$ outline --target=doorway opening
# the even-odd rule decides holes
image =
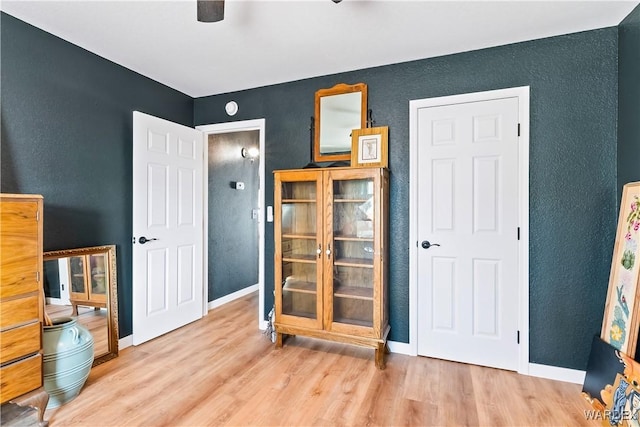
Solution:
[[[199,126],[197,130],[204,131],[206,144],[205,155],[205,192],[204,234],[208,242],[205,246],[205,269],[204,274],[207,298],[206,309],[214,308],[258,290],[258,328],[265,329],[267,325],[264,314],[264,262],[265,228],[264,189],[265,185],[264,160],[265,119],[251,120]]]

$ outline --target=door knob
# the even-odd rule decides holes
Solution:
[[[421,245],[423,249],[428,249],[433,246],[440,246],[440,244],[435,243],[433,244],[428,241],[429,240],[424,240],[426,241],[422,241]]]
[[[141,236],[138,240],[138,241],[140,244],[144,244],[148,242],[158,240],[157,238],[147,238],[143,236]]]

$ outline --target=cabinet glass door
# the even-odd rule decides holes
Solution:
[[[318,260],[320,259],[321,245],[318,241],[318,225],[317,180],[300,182],[281,182],[281,227],[280,246],[281,254],[282,314],[286,315],[318,320],[319,316],[318,309],[321,299],[318,295]]]
[[[332,183],[333,205],[333,278],[332,289],[333,322],[369,327],[373,327],[374,295],[374,257],[375,253],[374,226],[375,201],[374,196],[374,178],[340,180],[334,177]]]
[[[69,267],[71,286],[71,298],[80,298],[82,299],[87,298],[87,291],[85,277],[86,272],[85,269],[85,256],[75,256],[69,258]]]
[[[95,255],[89,255],[91,286],[90,290],[91,294],[90,299],[93,301],[102,301],[106,302],[108,275],[106,268],[107,262],[107,254],[97,254]]]

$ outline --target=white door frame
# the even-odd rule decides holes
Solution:
[[[519,197],[518,201],[520,230],[518,278],[519,278],[519,326],[520,336],[518,372],[522,374],[529,374],[529,92],[529,86],[480,92],[409,101],[409,118],[410,192],[409,209],[410,213],[409,236],[409,346],[411,355],[418,356],[418,318],[417,314],[418,288],[417,266],[418,252],[417,216],[418,202],[418,110],[422,108],[514,97],[518,97],[520,130],[519,143],[519,175],[518,179]]]
[[[265,186],[265,118],[257,119],[196,126],[196,129],[204,132],[206,141],[204,159],[205,164],[204,171],[204,188],[208,189],[208,141],[209,135],[233,132],[259,130],[259,187],[258,194],[259,212],[259,228],[258,251],[259,255],[258,284],[259,293],[258,314],[258,327],[262,330],[266,329],[268,322],[264,318],[264,303],[265,297],[264,293],[265,259],[265,196],[264,192]],[[204,244],[204,281],[205,285],[204,311],[207,312],[208,292],[208,245]],[[208,191],[205,190],[204,213],[204,236],[208,236]]]

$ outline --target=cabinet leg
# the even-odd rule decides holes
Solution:
[[[78,314],[78,305],[76,304],[72,304],[72,311],[71,316],[77,316]]]
[[[12,403],[22,407],[29,406],[38,412],[38,417],[39,427],[48,427],[48,421],[44,420],[44,415],[49,398],[49,394],[42,387],[31,392],[10,401]]]
[[[281,333],[276,333],[276,337],[275,346],[277,348],[282,348],[283,346],[283,334]]]
[[[375,351],[375,364],[377,368],[381,370],[385,369],[386,365],[385,359],[386,347],[386,343],[379,343]]]

